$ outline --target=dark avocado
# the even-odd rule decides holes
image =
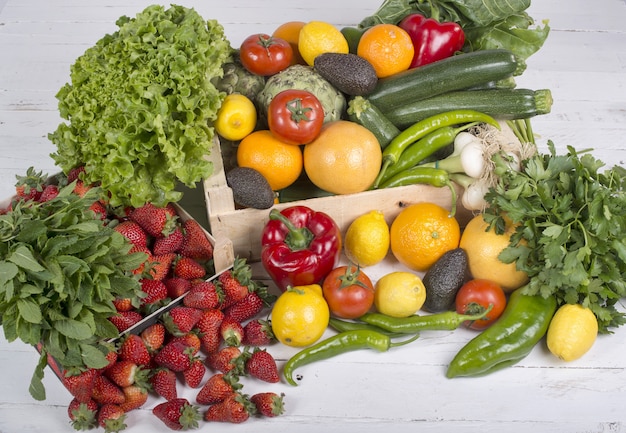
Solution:
[[[422,308],[427,311],[433,313],[447,311],[453,309],[455,298],[458,291],[468,278],[468,260],[466,252],[461,248],[457,248],[447,252],[436,262],[429,269],[423,277],[423,281],[426,291],[426,299]]]
[[[314,69],[324,78],[340,91],[351,96],[366,95],[374,90],[378,81],[375,70],[369,61],[355,54],[349,53],[324,53],[317,56],[314,61]]]
[[[260,209],[269,209],[274,203],[274,193],[265,177],[257,170],[247,167],[236,167],[227,172],[226,177],[227,185],[233,190],[233,199],[236,204],[242,207]]]

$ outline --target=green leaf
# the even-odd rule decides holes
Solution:
[[[92,330],[89,325],[78,320],[67,319],[54,322],[54,328],[61,334],[69,338],[77,340],[82,340],[90,338],[93,335]]]
[[[39,272],[46,271],[44,267],[40,265],[33,255],[31,250],[25,246],[21,245],[16,248],[16,249],[8,258],[8,260],[23,269],[34,272]]]
[[[22,319],[30,323],[39,324],[42,320],[42,316],[40,308],[38,304],[31,299],[19,299],[17,302],[17,306]]]
[[[92,345],[84,344],[80,345],[81,352],[81,356],[85,365],[90,368],[100,369],[106,367],[109,362],[104,353],[100,350]]]
[[[3,260],[0,264],[0,291],[4,291],[5,286],[14,279],[17,275],[19,271],[18,267],[14,264]]]
[[[34,399],[38,401],[42,401],[46,399],[46,395],[45,388],[43,384],[44,370],[47,365],[47,354],[45,350],[41,352],[39,360],[33,373],[29,387],[29,393]]]
[[[47,230],[45,223],[41,220],[30,220],[24,222],[23,227],[18,235],[16,239],[21,242],[29,243],[33,243],[41,236],[46,234]]]

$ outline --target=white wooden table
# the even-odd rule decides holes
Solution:
[[[258,382],[244,381],[247,394],[269,389],[286,394],[286,415],[270,420],[254,419],[240,425],[202,425],[202,429],[244,432],[262,431],[335,432],[473,431],[488,432],[626,432],[626,329],[617,329],[613,335],[601,335],[590,352],[578,361],[566,364],[555,359],[542,344],[517,366],[483,378],[448,380],[444,375],[447,364],[473,333],[466,330],[424,333],[416,343],[384,353],[356,352],[301,368],[301,385],[295,388],[285,384],[264,385]],[[69,78],[69,68],[73,61],[107,32],[115,31],[114,21],[121,15],[132,16],[152,2],[143,0],[0,0],[0,198],[12,196],[16,174],[23,174],[30,165],[51,174],[58,171],[49,155],[54,149],[46,137],[60,123],[54,94]],[[551,88],[555,102],[551,113],[532,121],[542,149],[549,138],[562,150],[569,144],[579,149],[594,148],[594,154],[609,164],[624,164],[626,150],[626,6],[623,0],[536,0],[528,11],[536,20],[549,19],[553,31],[541,51],[528,61],[528,69],[518,81],[520,87]],[[49,370],[46,374],[47,399],[41,403],[30,398],[28,384],[37,359],[34,349],[19,342],[9,343],[0,336],[0,433],[72,431],[67,416],[68,393]],[[228,37],[236,47],[249,33],[273,31],[280,23],[292,20],[324,20],[340,26],[355,24],[379,6],[379,0],[318,0],[314,2],[291,0],[235,0],[228,2],[190,0],[178,3],[195,7],[203,17],[218,19],[224,26]],[[149,411],[158,401],[152,398],[142,409],[129,413],[127,432],[167,431]],[[269,349],[282,363],[296,350],[276,345]],[[383,263],[371,271],[374,279],[398,265]],[[181,390],[181,394],[193,400],[196,390]]]

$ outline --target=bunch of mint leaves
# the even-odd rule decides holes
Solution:
[[[523,290],[529,295],[555,296],[559,304],[578,303],[591,309],[597,318],[600,333],[611,333],[610,328],[620,326],[626,322],[624,313],[617,310],[616,304],[626,293],[626,170],[618,165],[607,169],[604,163],[586,152],[578,152],[569,145],[566,154],[557,155],[553,141],[548,141],[549,154],[537,153],[524,162],[522,171],[516,172],[496,164],[496,173],[499,177],[498,183],[485,197],[489,205],[483,217],[498,232],[503,232],[506,217],[519,225],[508,246],[500,255],[501,260],[508,263],[516,262],[517,268],[528,273],[530,280]]]
[[[106,353],[112,349],[106,341],[119,336],[117,328],[107,319],[117,313],[112,301],[117,297],[134,299],[138,303],[143,294],[138,279],[133,273],[147,258],[146,253],[130,253],[132,244],[105,221],[95,215],[89,208],[101,193],[94,187],[82,197],[73,193],[74,182],[61,188],[57,198],[41,203],[30,201],[13,201],[11,210],[0,216],[0,322],[6,339],[11,342],[17,339],[34,346],[40,345],[41,356],[30,385],[30,394],[37,400],[45,400],[45,390],[42,382],[48,354],[53,356],[59,364],[69,371],[87,368],[101,368],[107,365]]]

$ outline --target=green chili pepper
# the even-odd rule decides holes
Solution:
[[[414,315],[398,318],[379,313],[367,313],[358,319],[370,325],[376,326],[390,332],[409,334],[427,330],[452,330],[456,329],[464,322],[478,320],[483,318],[492,310],[492,305],[479,314],[461,314],[454,311],[448,311],[427,315]]]
[[[545,298],[539,295],[532,296],[523,294],[523,287],[513,292],[503,313],[498,321],[471,340],[460,350],[449,365],[446,375],[449,378],[460,376],[481,376],[514,364],[526,357],[537,343],[546,333],[550,322],[557,308],[556,298],[552,296]]]
[[[288,360],[283,369],[283,373],[287,382],[292,385],[298,386],[292,376],[295,369],[301,366],[352,351],[364,349],[373,349],[383,353],[393,347],[404,345],[416,340],[419,336],[419,333],[406,340],[399,342],[393,342],[390,336],[375,331],[364,329],[356,329],[358,330],[347,331],[339,333],[298,352]]]
[[[490,124],[499,129],[501,129],[497,121],[492,117],[484,113],[473,110],[455,110],[438,114],[417,122],[403,131],[394,138],[384,150],[381,169],[377,177],[374,182],[374,186],[379,184],[389,166],[397,163],[405,149],[413,143],[418,140],[437,129],[448,126],[471,122],[481,122]]]
[[[446,170],[430,167],[415,166],[396,174],[380,185],[380,188],[389,188],[408,185],[421,184],[425,184],[437,187],[449,187],[452,197],[451,216],[454,216],[456,211],[457,196],[456,189],[450,178],[449,174]]]
[[[402,336],[407,334],[390,332],[379,327],[365,323],[361,322],[349,321],[342,320],[335,318],[330,317],[329,322],[329,326],[335,330],[339,332],[343,332],[357,330],[368,330],[378,332],[393,338]]]

